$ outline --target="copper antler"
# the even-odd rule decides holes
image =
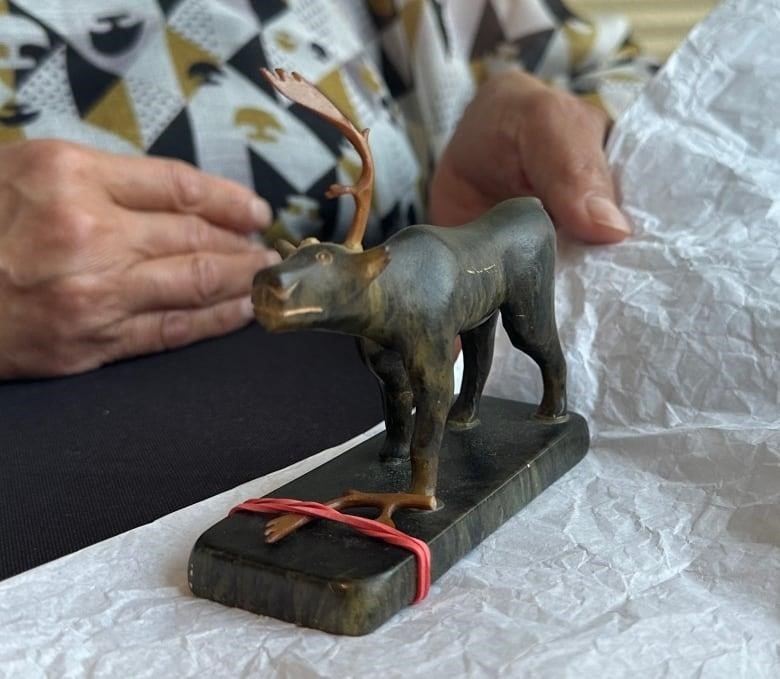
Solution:
[[[338,128],[358,152],[362,162],[362,171],[357,183],[351,187],[338,184],[331,185],[325,194],[329,199],[345,194],[351,194],[355,201],[355,213],[344,244],[348,248],[361,250],[371,204],[373,185],[373,162],[367,141],[369,128],[359,132],[340,110],[321,92],[311,83],[296,72],[289,74],[284,69],[275,69],[275,73],[262,67],[261,72],[267,81],[278,91],[293,101],[309,109]]]

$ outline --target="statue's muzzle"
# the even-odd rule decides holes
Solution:
[[[301,305],[294,300],[293,296],[301,281],[302,275],[298,272],[280,272],[274,267],[257,272],[253,280],[252,293],[251,297],[256,319],[266,328],[270,330],[281,330],[292,327],[294,318],[321,314],[323,310],[321,306]]]

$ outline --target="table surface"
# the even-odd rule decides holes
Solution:
[[[3,484],[3,501],[0,505],[0,575],[1,579],[135,527],[293,463],[361,432],[382,418],[378,386],[359,359],[353,338],[323,333],[270,335],[256,325],[223,338],[202,342],[185,349],[117,363],[83,375],[61,379],[0,384],[0,462]]]

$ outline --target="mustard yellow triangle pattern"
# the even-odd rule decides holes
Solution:
[[[272,224],[262,235],[262,239],[267,245],[272,246],[277,240],[282,239],[293,242],[295,240],[288,231],[281,217],[277,216]]]
[[[346,156],[342,156],[339,161],[339,166],[346,174],[349,179],[353,184],[357,182],[362,172],[362,166],[360,162],[354,162]]]
[[[327,74],[316,83],[318,89],[336,105],[336,106],[354,125],[359,126],[360,124],[357,114],[350,100],[340,72],[336,69]]]
[[[3,124],[0,120],[0,144],[10,143],[26,139],[26,135],[22,126],[11,126]],[[8,102],[12,107],[16,101],[12,100]]]
[[[608,113],[609,112],[604,102],[600,96],[597,92],[591,92],[589,93],[579,94],[578,97],[581,101],[584,101],[593,105],[603,110]]]
[[[475,84],[482,84],[487,78],[489,73],[487,60],[483,58],[479,58],[470,61],[469,66],[472,78]]]
[[[409,46],[412,51],[416,49],[416,42],[425,7],[425,0],[412,0],[401,8],[401,19]]]
[[[592,26],[581,21],[567,21],[562,27],[564,36],[568,46],[570,64],[576,69],[583,66],[591,53],[596,39],[596,29]]]
[[[283,132],[284,128],[276,116],[262,109],[249,107],[238,108],[234,115],[234,125],[237,127],[246,126],[248,136],[251,140],[263,142],[275,142],[278,138],[278,134]]]
[[[396,15],[396,11],[393,0],[369,0],[369,7],[373,13],[386,20],[393,19]]]
[[[120,80],[111,87],[108,91],[89,112],[85,117],[86,121],[93,125],[107,130],[125,139],[138,148],[143,148],[142,138],[139,126],[135,116],[130,95],[124,82]]]
[[[183,93],[186,99],[191,99],[202,83],[201,79],[191,77],[190,68],[197,63],[205,63],[212,64],[215,68],[219,66],[218,58],[181,35],[167,26],[166,37],[169,51],[174,68]]]
[[[360,80],[363,87],[368,91],[375,95],[382,91],[378,74],[366,64],[361,64],[359,71]]]
[[[15,75],[12,69],[0,69],[0,81],[9,88],[15,88]],[[0,16],[7,15],[9,10],[7,0],[0,0]],[[0,43],[0,60],[7,58],[9,54],[9,49],[7,45]]]

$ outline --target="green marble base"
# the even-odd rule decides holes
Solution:
[[[198,539],[189,558],[188,584],[195,595],[272,617],[338,634],[361,635],[373,631],[411,601],[415,590],[416,564],[411,552],[360,535],[344,526],[325,521],[312,522],[276,544],[265,544],[263,532],[267,516],[240,512],[215,524]],[[439,466],[438,498],[442,507],[433,512],[409,510],[399,511],[394,518],[399,529],[426,541],[431,549],[433,581],[585,456],[590,438],[585,419],[573,413],[565,423],[546,424],[532,418],[536,406],[485,397],[480,410],[481,424],[470,431],[446,433]],[[389,464],[377,461],[383,432],[274,492],[271,496],[326,501],[342,494],[348,487],[366,491],[406,491],[409,480],[409,463]]]

